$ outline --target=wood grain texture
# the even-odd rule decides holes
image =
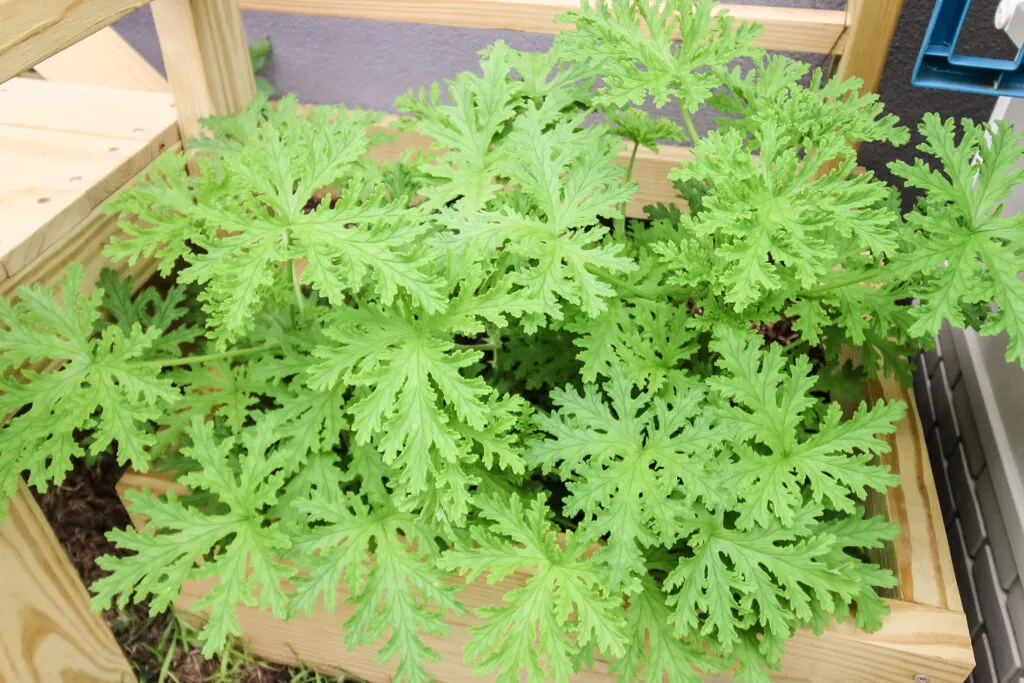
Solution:
[[[918,675],[926,675],[931,683],[963,683],[974,666],[973,651],[966,620],[958,600],[948,552],[941,526],[935,490],[923,444],[920,421],[910,393],[889,379],[870,384],[869,397],[907,400],[910,410],[892,440],[894,448],[889,461],[903,476],[903,485],[893,493],[891,516],[902,524],[899,580],[909,582],[905,592],[916,600],[888,600],[892,611],[880,631],[867,635],[850,624],[832,625],[820,638],[801,630],[786,646],[782,671],[771,677],[778,683],[819,683],[824,680],[845,683],[910,683]],[[388,681],[394,665],[377,665],[375,647],[363,647],[347,653],[340,625],[351,615],[353,607],[343,603],[348,596],[342,589],[336,614],[331,615],[320,606],[311,616],[282,621],[251,607],[238,609],[245,644],[254,653],[272,661],[306,665],[330,673],[342,671],[376,682]],[[462,644],[469,638],[468,629],[480,621],[469,615],[447,619],[452,631],[448,637],[428,637],[425,641],[442,655],[443,661],[426,667],[437,680],[446,683],[479,680],[462,661]],[[502,594],[525,582],[528,575],[520,572],[492,587],[480,582],[467,585],[457,578],[451,581],[464,586],[461,596],[470,608],[500,604]],[[125,490],[146,488],[157,495],[171,489],[182,495],[182,486],[153,475],[129,473],[117,485],[122,498]],[[176,606],[195,620],[203,615],[189,612],[190,606],[213,587],[212,581],[186,583]],[[581,683],[601,683],[617,680],[607,672],[607,662],[597,662],[594,669],[574,678]],[[145,520],[133,515],[133,523],[141,527]],[[729,678],[707,677],[708,681],[725,681]]]
[[[673,145],[662,145],[657,153],[643,148],[638,151],[632,177],[640,187],[627,207],[626,215],[636,218],[647,217],[642,207],[660,202],[686,205],[678,196],[668,177],[669,171],[678,166],[683,160],[692,159],[692,153],[688,147]],[[431,138],[412,131],[402,131],[397,133],[389,128],[397,117],[385,116],[374,128],[380,131],[386,131],[395,136],[394,140],[374,147],[367,157],[386,163],[395,162],[411,149],[428,150],[432,142]],[[624,148],[617,160],[623,166],[628,166],[631,151]]]
[[[30,79],[14,79],[0,86],[0,226],[0,279],[14,277],[72,231],[118,188],[132,179],[162,151],[178,142],[175,110],[169,94],[134,91]]]
[[[839,63],[836,73],[842,80],[858,76],[863,82],[861,91],[865,93],[877,91],[889,50],[890,45],[902,7],[903,0],[847,0],[846,23],[848,27],[845,49]]]
[[[690,147],[678,145],[661,145],[657,153],[641,147],[638,151],[633,171],[633,179],[640,185],[626,209],[627,215],[634,218],[646,218],[644,207],[658,203],[677,203],[685,212],[686,204],[677,194],[668,177],[669,172],[685,161],[693,159]],[[367,156],[384,163],[390,163],[400,159],[407,151],[417,149],[428,150],[433,139],[412,131],[395,131],[390,128],[396,117],[388,115],[374,126],[375,130],[389,133],[395,138],[391,141],[375,146]],[[618,163],[627,167],[630,159],[630,150],[625,148],[619,153]],[[301,107],[300,111],[308,111],[309,107]]]
[[[54,81],[158,92],[169,92],[170,88],[165,78],[137,52],[112,27],[107,27],[63,50],[36,65],[34,70],[47,80]]]
[[[88,594],[78,575],[61,548],[49,525],[23,482],[19,482],[19,488],[0,527],[0,670],[0,683],[134,683],[136,679],[102,617],[90,611]]]
[[[577,0],[446,0],[439,2],[424,2],[420,0],[254,0],[240,0],[240,7],[245,10],[330,16],[487,29],[506,29],[540,33],[557,33],[565,25],[556,25],[553,20],[558,13],[579,8]],[[738,18],[763,24],[765,29],[757,44],[766,49],[795,51],[826,54],[842,52],[846,27],[844,11],[781,7],[769,7],[723,3],[722,7]]]
[[[898,578],[903,599],[912,603],[963,612],[923,432],[913,393],[892,379],[885,378],[869,384],[869,400],[900,400],[908,405],[907,416],[899,425],[896,433],[885,437],[893,449],[881,458],[882,464],[888,464],[901,478],[901,485],[887,493],[887,515],[901,526],[901,532],[894,544]]]
[[[109,25],[123,16],[148,3],[148,0],[0,0],[0,82],[6,81],[78,41]]]
[[[136,284],[142,283],[156,271],[156,262],[152,259],[141,259],[131,266],[124,262],[112,262],[103,255],[102,250],[112,237],[122,233],[118,223],[118,217],[103,213],[102,206],[98,206],[73,228],[53,242],[41,240],[25,250],[25,255],[34,254],[33,258],[16,262],[17,269],[9,260],[0,275],[0,296],[9,296],[20,286],[34,284],[53,286],[60,280],[71,263],[80,263],[83,268],[83,280],[85,287],[90,288],[97,281],[101,269],[107,267],[115,269],[124,276],[132,276]],[[182,143],[176,142],[168,150],[180,151]],[[131,179],[125,186],[133,184],[138,176]]]
[[[254,78],[241,16],[236,0],[155,0],[152,6],[154,19],[168,77],[178,112],[180,130],[183,140],[196,136],[200,129],[199,119],[209,116],[235,113],[245,108],[255,93]]]

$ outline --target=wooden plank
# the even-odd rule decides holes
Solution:
[[[668,173],[685,161],[693,160],[691,148],[675,145],[661,145],[657,153],[642,147],[638,150],[633,169],[633,179],[638,183],[639,187],[632,200],[627,206],[626,212],[627,216],[637,218],[647,218],[643,207],[661,202],[666,204],[673,203],[688,211],[685,201],[680,198],[668,177]],[[628,167],[631,150],[624,150],[619,155],[618,163]]]
[[[0,124],[44,130],[93,136],[113,137],[140,142],[149,140],[177,119],[174,104],[169,94],[100,86],[56,82],[39,79],[16,78],[0,86]]]
[[[117,216],[104,214],[100,205],[74,227],[53,242],[26,244],[24,253],[33,257],[14,261],[0,261],[0,286],[0,296],[10,296],[17,287],[30,284],[53,286],[62,278],[68,265],[75,262],[83,265],[83,282],[90,287],[98,280],[100,270],[105,267],[114,268],[123,275],[131,275],[137,284],[143,282],[155,272],[156,262],[151,259],[140,259],[131,267],[125,262],[115,263],[103,256],[102,250],[113,236],[121,234]],[[176,141],[168,150],[181,151],[181,143]],[[136,182],[137,174],[124,185],[128,186]]]
[[[820,638],[802,629],[786,645],[782,669],[771,677],[777,683],[819,683],[825,679],[847,683],[913,682],[916,675],[927,674],[931,683],[963,683],[974,667],[973,651],[964,614],[900,601],[890,601],[893,611],[881,631],[867,635],[849,624],[833,625]],[[300,616],[285,622],[255,608],[240,607],[238,613],[245,646],[253,654],[268,661],[305,666],[331,674],[342,672],[376,683],[390,682],[395,665],[376,665],[378,647],[362,646],[349,653],[345,645],[341,624],[351,616],[355,606],[344,604],[348,592],[339,591],[337,612],[330,614],[319,604],[311,617]],[[460,683],[471,680],[494,680],[476,677],[463,661],[462,645],[469,640],[469,629],[481,622],[473,615],[447,618],[450,628],[449,636],[425,636],[424,641],[442,655],[442,662],[425,664],[430,675],[441,683]],[[523,584],[528,575],[518,573],[493,587],[479,581],[464,588],[460,598],[473,607],[499,604],[502,594]],[[189,611],[189,606],[210,590],[216,581],[188,582],[175,606],[197,623],[203,615]],[[608,661],[597,661],[594,668],[573,678],[574,683],[610,683],[620,679],[608,671]],[[727,676],[707,676],[706,682],[721,683],[734,680]]]
[[[579,8],[578,0],[446,0],[439,2],[425,2],[419,0],[261,0],[240,0],[239,5],[245,10],[368,19],[486,29],[506,29],[540,33],[556,33],[565,26],[553,24],[558,13]],[[839,54],[843,52],[846,17],[843,11],[784,7],[773,7],[723,3],[721,7],[740,19],[760,23],[766,26],[758,44],[768,50]]]
[[[839,78],[859,77],[863,80],[862,92],[876,92],[878,87],[887,58],[892,37],[895,31],[904,0],[848,0],[846,18],[848,29],[845,49],[836,72]]]
[[[889,461],[905,480],[893,493],[891,517],[901,523],[903,531],[897,545],[900,560],[899,579],[907,582],[903,593],[915,600],[887,600],[892,612],[879,632],[867,634],[850,624],[832,625],[820,638],[803,629],[786,645],[782,671],[771,677],[778,683],[818,683],[823,680],[861,683],[911,681],[923,674],[932,683],[963,683],[974,666],[973,651],[965,616],[960,606],[948,550],[942,530],[935,489],[923,443],[920,421],[910,393],[890,379],[871,383],[868,398],[904,399],[911,408],[892,441],[894,451]],[[352,614],[353,606],[344,604],[348,592],[339,590],[337,611],[332,615],[320,606],[310,616],[281,621],[258,609],[241,607],[238,612],[245,644],[252,653],[269,660],[291,664],[301,663],[329,673],[345,672],[373,682],[390,680],[394,665],[376,665],[377,648],[363,647],[347,653],[340,625]],[[441,683],[473,680],[470,668],[463,663],[461,645],[469,639],[468,629],[480,622],[471,615],[448,618],[452,633],[445,637],[427,637],[425,641],[442,655],[442,662],[427,665],[428,671]],[[517,573],[493,587],[480,582],[466,586],[461,598],[471,607],[499,604],[502,595],[525,582],[526,573]],[[171,489],[184,494],[184,487],[157,476],[129,473],[118,483],[118,491],[147,488],[158,495]],[[213,580],[186,583],[176,606],[199,621],[203,615],[189,612],[190,606],[212,588]],[[607,662],[597,662],[594,669],[573,679],[580,683],[603,683],[618,679],[607,672]],[[723,683],[730,678],[707,677],[707,681]],[[133,523],[141,527],[145,520],[133,515]],[[458,578],[450,581],[464,586]]]
[[[24,0],[0,0],[0,82],[8,80],[76,42],[111,24],[118,19],[140,7],[148,4],[149,0]]]
[[[646,217],[642,207],[659,202],[685,204],[678,197],[667,176],[670,170],[678,166],[683,160],[692,159],[692,154],[689,148],[675,145],[662,145],[657,153],[642,148],[638,151],[633,173],[633,178],[640,184],[632,202],[627,207],[627,215],[636,218]],[[428,150],[432,142],[431,138],[412,131],[398,132],[395,141],[376,146],[368,156],[384,163],[391,163],[401,158],[404,153],[414,149]],[[394,134],[390,127],[397,117],[393,116],[385,116],[374,128]],[[624,149],[619,155],[619,163],[624,166],[628,166],[631,150]]]
[[[254,77],[240,12],[235,0],[154,0],[153,15],[168,77],[178,110],[179,124],[183,141],[196,136],[200,129],[199,119],[212,115],[225,115],[240,111],[246,107],[255,93]]]
[[[880,399],[905,401],[909,411],[896,433],[885,437],[893,449],[881,458],[882,464],[889,464],[901,478],[901,486],[889,490],[887,497],[888,516],[900,525],[901,533],[894,544],[898,578],[903,599],[918,604],[962,612],[962,605],[953,570],[952,561],[920,420],[913,392],[888,377],[869,384],[868,397],[870,402]]]
[[[3,573],[0,582],[0,683],[53,683],[57,681],[87,683],[135,683],[135,676],[102,617],[89,610],[89,595],[24,483],[19,481],[18,490],[0,527],[0,564]]]
[[[675,203],[686,210],[685,203],[677,194],[667,174],[682,163],[693,158],[691,148],[679,145],[661,145],[657,153],[644,148],[639,148],[634,166],[633,177],[639,184],[639,188],[627,208],[627,216],[635,218],[647,217],[642,207],[659,203]],[[376,146],[367,157],[389,164],[399,159],[408,151],[417,149],[428,150],[432,142],[432,138],[410,131],[395,132],[389,128],[398,117],[384,116],[374,129],[384,131],[396,136],[396,140]],[[618,163],[627,167],[631,154],[630,149],[623,149],[618,156]],[[858,166],[858,172],[864,171]]]
[[[179,141],[175,113],[167,94],[18,79],[0,86],[0,222],[5,227],[0,234],[0,264],[3,277],[12,277],[30,265],[52,245],[71,232],[117,189],[136,175],[163,150]]]
[[[169,92],[170,88],[165,78],[111,27],[107,27],[63,50],[36,65],[34,70],[47,80],[92,85],[158,92]]]

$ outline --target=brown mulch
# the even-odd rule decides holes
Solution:
[[[87,586],[105,573],[94,564],[97,556],[118,552],[105,537],[106,530],[129,525],[129,518],[115,492],[115,485],[124,469],[109,455],[91,466],[80,460],[61,486],[52,488],[36,498],[65,551]],[[132,664],[140,683],[158,683],[168,647],[162,644],[173,617],[166,613],[150,618],[147,605],[133,605],[125,610],[113,609],[105,611],[104,615],[125,655]],[[218,683],[290,683],[298,672],[288,667],[257,661],[249,657],[235,657],[228,663],[205,659],[197,648],[191,646],[184,650],[177,646],[164,680],[168,683],[205,683],[212,680]]]

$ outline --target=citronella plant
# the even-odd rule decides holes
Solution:
[[[447,617],[474,609],[479,620],[464,648],[467,662],[502,681],[566,680],[601,656],[623,680],[699,681],[701,673],[731,670],[744,682],[765,682],[796,628],[822,629],[833,619],[876,630],[889,609],[877,590],[895,585],[893,574],[870,563],[867,551],[895,537],[895,525],[865,513],[866,498],[899,482],[877,459],[906,409],[900,402],[861,403],[845,415],[828,395],[877,372],[906,374],[906,356],[946,321],[1010,335],[1009,358],[1024,357],[1022,219],[1001,217],[1001,204],[1020,177],[1021,136],[1008,129],[925,118],[923,161],[892,170],[926,195],[918,210],[901,217],[889,187],[857,168],[854,142],[905,143],[908,133],[854,82],[839,83],[783,57],[765,57],[752,45],[759,28],[735,22],[708,2],[614,0],[565,15],[574,24],[545,55],[522,54],[499,42],[482,53],[480,70],[399,99],[400,124],[433,140],[432,149],[383,166],[371,154],[388,136],[371,113],[336,107],[299,112],[293,97],[207,122],[208,134],[191,143],[197,172],[188,176],[182,154],[166,154],[108,206],[123,217],[123,235],[106,248],[113,259],[153,258],[177,284],[132,295],[132,283],[107,272],[90,295],[79,268],[70,269],[59,291],[28,287],[0,305],[4,427],[0,432],[0,493],[9,498],[21,474],[39,489],[60,482],[76,458],[109,452],[141,471],[154,464],[190,489],[187,497],[130,491],[128,501],[147,529],[112,531],[120,553],[99,560],[109,573],[93,585],[96,607],[147,600],[154,612],[168,608],[186,580],[215,577],[211,591],[191,607],[210,612],[202,633],[207,653],[220,651],[239,630],[236,608],[253,604],[286,619],[345,599],[355,607],[340,627],[349,646],[374,645],[403,681],[425,681],[438,654],[425,637],[448,634]],[[692,143],[693,156],[671,172],[681,199],[649,208],[644,220],[625,220],[637,150],[675,140]],[[498,582],[515,571],[524,579],[489,605],[465,605],[461,580]],[[715,130],[700,136],[689,117],[707,103],[725,113]],[[53,373],[30,369],[44,360],[62,363]],[[747,71],[730,66],[740,57],[754,60]]]

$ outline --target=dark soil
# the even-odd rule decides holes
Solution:
[[[91,466],[80,460],[62,485],[36,497],[63,548],[87,585],[105,573],[94,564],[98,556],[116,552],[115,546],[104,537],[107,530],[129,525],[129,518],[115,491],[115,485],[124,470],[111,454]],[[170,629],[173,616],[166,614],[149,617],[148,606],[131,605],[127,610],[105,610],[104,615],[125,655],[132,664],[140,683],[157,683],[169,648],[167,634],[177,632]],[[298,671],[283,666],[262,662],[245,655],[231,657],[229,661],[207,660],[193,644],[175,646],[169,670],[163,679],[169,683],[204,683],[211,680],[221,683],[290,683],[299,675]]]

